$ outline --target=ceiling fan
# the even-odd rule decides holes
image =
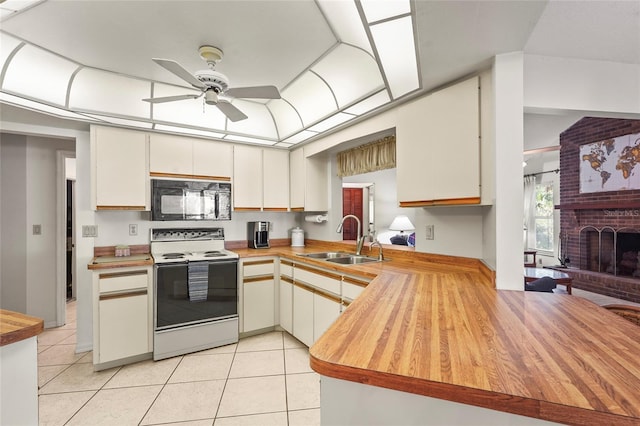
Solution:
[[[191,94],[141,99],[151,103],[160,103],[190,99],[196,99],[204,95],[204,102],[209,105],[215,105],[226,117],[235,122],[248,118],[245,114],[227,100],[219,98],[219,95],[236,98],[277,99],[281,98],[278,89],[274,86],[261,86],[229,88],[229,80],[225,75],[215,70],[215,64],[223,58],[223,51],[215,46],[204,45],[199,48],[200,57],[208,64],[209,69],[196,71],[193,75],[178,63],[172,60],[166,59],[153,58],[153,61],[196,88],[201,90],[201,94]]]

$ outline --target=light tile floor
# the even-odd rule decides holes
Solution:
[[[309,368],[308,348],[286,333],[274,332],[242,339],[236,344],[154,362],[150,360],[94,373],[91,352],[75,354],[75,301],[67,303],[67,322],[65,326],[46,330],[38,336],[39,419],[41,425],[148,425],[165,424],[201,426],[270,425],[320,425],[319,375]]]
[[[75,354],[76,334],[75,301],[67,302],[67,325],[46,330],[38,336],[39,416],[41,425],[148,425],[165,424],[199,426],[274,425],[293,426],[298,425],[311,426],[320,424],[319,376],[309,368],[308,348],[287,333],[275,332],[242,339],[236,344],[154,362],[150,360],[99,372],[93,372],[91,352]],[[573,288],[573,296],[586,298],[599,305],[614,303],[633,304],[628,302]],[[556,293],[566,293],[564,286],[559,286]]]

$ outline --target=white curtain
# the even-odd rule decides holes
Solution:
[[[529,248],[528,239],[528,229],[531,224],[531,220],[534,215],[535,204],[534,199],[535,195],[536,177],[533,175],[526,175],[524,178],[524,204],[523,227],[523,244],[525,250]]]

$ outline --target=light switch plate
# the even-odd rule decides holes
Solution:
[[[82,228],[82,237],[97,237],[97,225],[83,225]]]
[[[38,224],[34,224],[33,227],[33,235],[41,235],[42,233],[42,225]]]
[[[427,225],[426,228],[426,239],[429,240],[434,240],[434,225]]]

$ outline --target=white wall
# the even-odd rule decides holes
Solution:
[[[496,202],[494,206],[496,225],[496,288],[501,289],[523,290],[522,218],[523,194],[522,174],[523,142],[524,137],[523,124],[523,54],[519,52],[496,55],[494,65],[494,86],[495,154]]]
[[[98,227],[98,235],[95,239],[95,246],[110,246],[122,244],[132,245],[149,244],[150,229],[155,228],[213,227],[220,227],[224,229],[226,241],[231,241],[247,240],[247,222],[254,221],[271,221],[271,229],[270,238],[277,239],[290,238],[292,229],[298,225],[298,213],[254,212],[232,212],[232,221],[150,221],[150,212],[122,211],[100,211],[95,214],[95,220]],[[129,236],[129,224],[138,224],[138,232],[136,236]]]
[[[640,65],[589,60],[531,55],[524,55],[525,82],[524,91],[524,104],[525,108],[546,110],[550,109],[640,114]]]
[[[27,201],[26,180],[27,149],[25,136],[6,134],[0,134],[0,191],[1,205],[0,228],[1,232],[0,247],[0,256],[2,268],[0,270],[0,283],[1,289],[0,308],[23,313],[27,313],[26,272],[27,266],[26,217]]]
[[[74,151],[74,142],[70,140],[29,136],[17,136],[7,141],[7,135],[3,135],[3,173],[11,174],[2,180],[3,208],[3,237],[2,241],[3,263],[3,299],[2,306],[42,318],[46,327],[57,326],[56,310],[57,268],[56,262],[57,188],[57,150]],[[41,225],[41,235],[33,235],[33,225]]]

